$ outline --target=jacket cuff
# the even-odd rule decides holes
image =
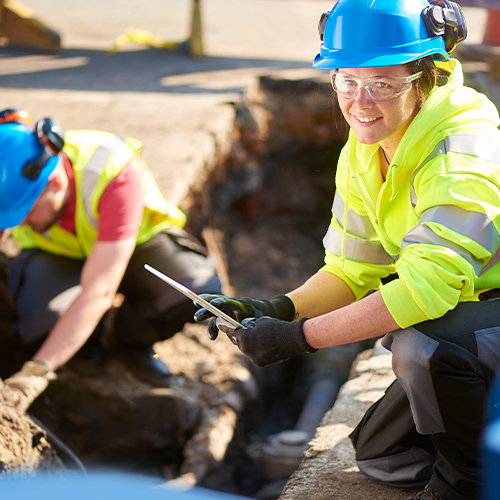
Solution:
[[[380,287],[380,291],[385,304],[390,313],[400,328],[406,328],[413,325],[430,319],[420,307],[414,299],[410,290],[402,279],[396,279]]]

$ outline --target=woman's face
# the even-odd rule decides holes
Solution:
[[[353,98],[346,98],[338,93],[338,102],[345,118],[352,129],[358,141],[364,144],[373,144],[378,143],[394,151],[419,108],[416,101],[417,93],[413,85],[409,91],[397,97],[382,101],[374,101],[365,88],[360,88],[358,94]],[[363,68],[339,69],[337,73],[349,75],[357,79],[366,79],[378,77],[406,77],[410,74],[406,66],[391,66],[389,67]]]

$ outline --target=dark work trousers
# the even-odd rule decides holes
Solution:
[[[500,300],[461,303],[443,317],[388,334],[382,340],[383,346],[392,351],[392,364],[397,380],[389,387],[384,396],[369,409],[351,436],[356,452],[357,466],[366,476],[376,481],[393,486],[412,488],[429,485],[448,500],[472,500],[477,498],[479,441],[483,428],[485,407],[489,386],[500,363]]]
[[[197,308],[191,301],[145,269],[143,264],[148,264],[198,293],[221,293],[221,283],[216,273],[215,264],[197,240],[182,230],[159,233],[148,241],[136,247],[118,290],[125,298],[116,315],[114,333],[118,341],[130,347],[147,347],[158,341],[168,339],[181,329],[186,322],[193,322],[193,315]],[[80,290],[79,284],[83,261],[59,256],[36,249],[24,250],[9,263],[9,286],[14,297],[19,318],[14,333],[26,348],[40,345],[61,315],[65,312]]]

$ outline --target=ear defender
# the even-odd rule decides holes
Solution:
[[[451,53],[459,43],[466,39],[467,35],[467,26],[464,14],[461,8],[457,3],[447,0],[432,0],[429,6],[422,11],[422,16],[429,35],[432,37],[442,37],[444,41],[446,52]]]
[[[22,172],[27,177],[33,180],[37,179],[42,169],[51,157],[57,155],[62,149],[64,145],[64,132],[61,126],[55,122],[50,118],[45,118],[40,120],[36,123],[34,131],[39,142],[42,147],[42,152],[38,159],[29,160],[24,167]]]
[[[38,121],[35,126],[34,132],[42,148],[40,156],[36,159],[29,160],[24,167],[22,171],[23,175],[33,180],[37,179],[42,169],[46,164],[50,158],[58,154],[64,148],[64,129],[51,118],[45,118]],[[1,112],[0,119],[1,121]]]
[[[0,124],[7,123],[18,123],[23,124],[29,127],[31,126],[31,118],[29,114],[25,111],[20,109],[13,109],[9,108],[2,111],[0,111]]]
[[[64,147],[64,131],[62,127],[51,118],[45,118],[38,121],[35,126],[35,131],[41,145],[50,149],[54,154],[58,154]]]
[[[325,28],[328,17],[331,11],[327,11],[322,13],[320,20],[318,24],[318,28],[320,39],[320,41],[324,41],[324,36]]]

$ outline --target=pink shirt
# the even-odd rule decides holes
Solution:
[[[98,211],[99,217],[97,241],[119,241],[136,235],[141,222],[144,208],[142,201],[142,177],[140,168],[133,168],[133,163],[137,159],[132,159],[109,184],[104,191],[99,202]],[[74,177],[69,159],[63,154],[64,163],[69,180],[70,198],[58,222],[59,226],[75,235],[75,209],[76,201]]]

